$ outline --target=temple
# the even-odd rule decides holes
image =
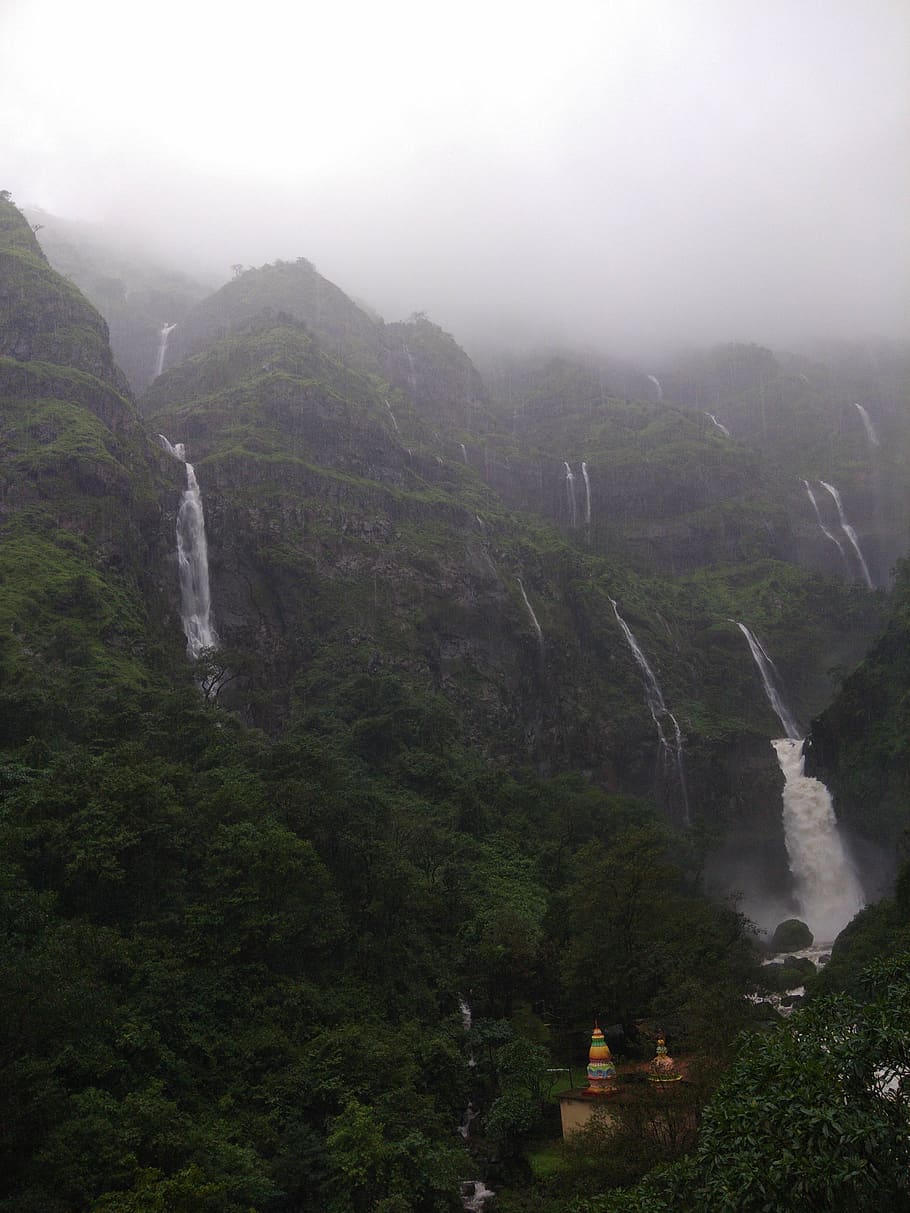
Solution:
[[[596,1116],[608,1125],[617,1123],[632,1104],[647,1109],[665,1108],[672,1092],[686,1086],[686,1068],[669,1055],[663,1033],[658,1033],[655,1056],[649,1061],[625,1065],[618,1071],[602,1031],[595,1021],[589,1049],[587,1072],[587,1086],[558,1093],[563,1137],[583,1128]],[[655,1119],[654,1134],[659,1137],[661,1120]]]

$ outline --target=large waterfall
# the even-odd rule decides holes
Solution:
[[[795,890],[804,918],[818,941],[830,942],[864,906],[864,894],[840,837],[830,792],[820,780],[804,775],[803,740],[786,738],[772,741],[785,781],[783,796],[783,821],[786,847],[796,886]]]
[[[660,687],[655,675],[629,627],[619,613],[616,601],[610,598],[616,619],[644,677],[646,701],[657,731],[662,758],[671,761],[675,768],[680,790],[685,824],[690,825],[690,816],[683,758],[684,739],[677,720],[667,707]],[[668,721],[672,727],[673,734],[672,739],[667,737],[665,726]]]
[[[165,323],[159,332],[159,343],[157,354],[155,372],[155,379],[162,374],[164,367],[167,346],[170,334],[176,326],[176,324],[169,325]]]
[[[575,477],[568,462],[564,462],[564,466],[566,470],[566,478],[565,478],[567,497],[570,511],[571,525],[574,528],[577,524],[577,510],[575,494]]]
[[[808,480],[803,479],[803,483],[805,487],[814,511],[819,526],[825,537],[833,543],[838,549],[849,574],[849,563],[844,548],[840,541],[824,524],[816,498]]]
[[[648,374],[647,378],[652,382],[656,389],[658,394],[657,398],[660,402],[663,398],[663,393],[662,386],[658,377],[652,374]]]
[[[785,782],[783,793],[783,823],[786,848],[801,914],[818,941],[831,942],[864,905],[863,892],[839,833],[831,796],[823,782],[804,775],[803,743],[794,719],[783,699],[775,666],[760,642],[744,624],[734,621],[745,637],[760,673],[766,696],[782,724],[787,737],[772,741]]]
[[[870,574],[861,550],[855,530],[847,521],[840,495],[835,486],[823,481],[819,481],[822,485],[831,495],[836,503],[841,527],[851,544],[859,561],[868,589],[874,588]]]
[[[210,621],[210,594],[206,535],[201,493],[193,466],[186,461],[184,444],[172,444],[162,435],[158,435],[164,448],[186,466],[187,486],[178,509],[176,528],[176,536],[181,598],[181,620],[187,640],[187,652],[194,661],[203,651],[218,646],[218,638]]]

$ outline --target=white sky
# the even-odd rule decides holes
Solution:
[[[426,0],[308,2],[167,0],[142,8],[128,0],[0,0],[0,189],[63,216],[111,220],[136,231],[157,251],[193,269],[300,256],[392,319],[422,308],[461,337],[533,325],[619,347],[663,340],[746,338],[770,341],[817,333],[906,333],[910,311],[910,0],[565,0],[561,5],[470,0],[448,7]]]

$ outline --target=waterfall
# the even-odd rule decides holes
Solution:
[[[585,515],[585,523],[589,528],[591,524],[591,499],[590,484],[587,466],[586,462],[582,462],[581,466],[585,489],[586,496]]]
[[[571,525],[574,529],[577,523],[577,511],[575,495],[575,479],[568,461],[564,463],[566,471],[566,487],[571,519]]]
[[[725,437],[730,438],[731,434],[728,428],[717,419],[715,415],[709,412],[705,411],[704,415],[708,417],[716,428],[722,432]]]
[[[408,346],[404,343],[403,348],[407,358],[409,367],[412,398],[416,399],[417,391],[417,384],[415,368],[412,356]]]
[[[867,411],[862,404],[854,401],[854,406],[860,413],[865,428],[868,441],[872,446],[877,447],[880,445],[877,435],[870,417]]]
[[[672,755],[681,792],[686,825],[691,825],[683,758],[683,748],[684,740],[678,721],[666,706],[662,692],[655,675],[629,627],[619,613],[616,601],[610,598],[616,619],[644,677],[646,702],[656,728],[661,752],[665,759]],[[672,741],[668,740],[665,730],[665,721],[670,721],[673,731]]]
[[[746,639],[753,658],[759,670],[767,698],[782,724],[786,737],[792,739],[798,739],[801,735],[795,720],[785,703],[777,685],[779,677],[773,662],[756,637],[744,624],[732,619],[728,621],[735,623]]]
[[[521,578],[516,578],[523,599],[539,643],[542,650],[544,642],[542,630],[532,607],[529,601]]]
[[[647,377],[654,385],[658,394],[658,401],[663,400],[663,395],[662,386],[659,379],[654,374],[648,374]]]
[[[756,637],[742,624],[733,619],[746,638],[761,676],[765,693],[788,736],[771,742],[784,778],[783,801],[783,823],[785,844],[801,916],[807,923],[818,941],[832,941],[864,904],[863,892],[839,834],[830,793],[822,782],[804,775],[803,743],[794,720],[777,688],[776,667]]]
[[[783,796],[783,818],[786,848],[796,887],[795,891],[804,917],[817,940],[830,942],[864,906],[864,895],[840,837],[830,793],[821,781],[804,775],[803,741],[788,738],[772,741],[785,781]]]
[[[156,378],[162,374],[164,368],[164,364],[167,346],[170,334],[176,326],[176,324],[169,325],[165,323],[159,332],[159,344],[157,354],[155,372],[154,377]]]
[[[816,499],[812,489],[808,481],[803,478],[803,482],[816,516],[818,524],[825,537],[835,544],[839,551],[849,574],[849,563],[843,546],[834,534],[824,525]]]
[[[390,404],[387,398],[383,398],[385,406],[391,419],[396,433],[400,433],[400,428],[396,418],[393,412]]]
[[[853,547],[860,564],[868,588],[873,589],[874,587],[854,529],[849,524],[846,518],[839,492],[834,486],[824,481],[819,481],[822,485],[831,495],[834,499],[838,510],[841,528]]]
[[[469,465],[469,461],[467,452],[466,447],[464,443],[459,443],[465,465]]]
[[[195,661],[204,649],[216,647],[219,640],[210,622],[210,598],[207,547],[201,493],[193,466],[187,462],[184,444],[171,444],[163,435],[159,435],[165,450],[186,466],[187,485],[177,512],[176,536],[181,598],[181,620],[187,640],[188,655]]]

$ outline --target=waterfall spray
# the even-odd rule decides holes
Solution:
[[[872,446],[877,447],[880,445],[877,435],[870,417],[867,411],[862,404],[854,401],[854,406],[859,412],[863,421],[868,441]]]
[[[161,375],[163,371],[167,346],[170,334],[176,326],[176,324],[169,325],[165,323],[159,332],[159,344],[157,352],[155,372],[155,378]]]
[[[833,497],[837,507],[841,528],[851,544],[859,561],[866,584],[869,589],[874,589],[872,580],[855,531],[848,523],[839,492],[834,486],[824,481],[819,481],[822,485]]]
[[[732,437],[730,431],[724,424],[719,421],[715,415],[706,411],[704,415],[710,419],[715,427],[723,433],[722,434],[728,438]]]
[[[387,398],[383,398],[384,403],[393,424],[396,433],[400,433],[400,428],[396,418],[393,412],[390,404]]]
[[[676,717],[668,710],[660,687],[655,675],[629,627],[619,613],[616,601],[610,598],[616,619],[644,677],[646,702],[656,728],[662,757],[666,760],[671,758],[675,767],[682,797],[685,825],[691,825],[683,758],[684,739]],[[666,735],[665,724],[668,720],[674,733],[671,742]]]
[[[648,374],[647,377],[654,385],[658,393],[657,397],[658,401],[663,400],[663,391],[659,378],[652,374]]]
[[[187,487],[182,497],[177,516],[176,534],[181,600],[181,620],[187,640],[187,650],[190,657],[196,661],[204,649],[217,647],[218,639],[210,620],[210,595],[206,535],[201,493],[193,466],[186,461],[184,444],[172,444],[162,435],[158,435],[166,451],[185,465],[187,478]]]
[[[572,529],[577,525],[577,511],[575,495],[575,480],[574,475],[568,462],[564,463],[566,471],[566,489],[570,512]]]
[[[468,454],[464,443],[459,443],[465,465],[469,465]]]
[[[586,463],[582,462],[581,466],[585,489],[586,496],[585,513],[585,523],[589,528],[591,524],[591,499],[590,482]]]
[[[788,736],[771,742],[784,777],[783,804],[783,821],[785,844],[801,913],[818,941],[831,942],[864,905],[863,892],[839,833],[830,793],[822,782],[804,775],[803,743],[792,715],[783,700],[776,667],[756,636],[742,623],[732,620],[745,636],[760,674],[766,695]]]
[[[841,543],[833,533],[824,525],[815,495],[808,481],[803,479],[803,483],[805,487],[814,511],[819,526],[825,537],[835,544],[838,549],[843,560],[849,575],[849,562],[845,551]]]
[[[542,630],[534,611],[529,601],[521,578],[516,578],[521,594],[542,651],[544,642]]]

